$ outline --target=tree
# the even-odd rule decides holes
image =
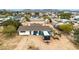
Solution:
[[[16,30],[21,24],[19,21],[10,19],[8,20],[4,22],[3,21],[3,26],[6,26],[11,25],[15,26]]]
[[[75,29],[74,32],[74,38],[77,40],[75,41],[79,43],[79,29]]]
[[[26,21],[30,21],[29,17],[25,16]]]
[[[28,13],[25,14],[30,18],[32,15],[29,11]]]
[[[59,26],[59,30],[60,29],[63,31],[68,33],[72,31],[73,29],[73,25],[71,24],[63,24]]]
[[[6,12],[5,16],[6,14],[6,18],[8,16],[12,16],[12,12]]]
[[[35,15],[38,16],[39,16],[39,12],[35,12]]]
[[[3,28],[4,26],[3,33],[4,33],[8,36],[12,36],[12,34],[16,32],[18,28],[21,24],[20,25],[19,21],[10,19],[11,20],[8,20],[4,22],[3,23]]]
[[[8,10],[2,9],[4,10],[0,11],[0,14],[5,15],[7,17],[8,16],[12,16],[12,12]]]
[[[51,24],[52,21],[50,17],[46,15],[43,15],[44,20],[45,19],[48,19],[50,22]]]
[[[70,19],[71,17],[71,13],[67,13],[61,12],[59,15],[61,19]]]
[[[16,27],[12,25],[7,25],[9,26],[5,26],[3,30],[3,34],[4,33],[8,36],[12,36],[12,34],[16,32]]]

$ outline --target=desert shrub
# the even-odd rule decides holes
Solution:
[[[72,31],[73,29],[73,25],[71,24],[63,24],[59,26],[59,30],[60,29],[63,31],[68,33]]]

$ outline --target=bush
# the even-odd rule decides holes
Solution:
[[[6,26],[11,25],[15,26],[16,29],[18,29],[18,27],[22,24],[18,22],[20,21],[10,19],[10,20],[5,21],[4,23],[3,21],[3,26]]]
[[[60,29],[63,31],[68,33],[72,31],[73,29],[73,25],[71,24],[63,24],[59,26],[59,30]]]
[[[8,20],[4,22],[3,23],[3,33],[4,33],[8,36],[6,37],[11,36],[15,33],[16,33],[16,32],[18,28],[21,24],[19,21],[10,19],[11,20]]]
[[[71,15],[71,13],[67,13],[61,12],[59,16],[60,16],[61,19],[70,19]]]
[[[16,30],[15,26],[11,25],[7,25],[9,26],[5,26],[3,30],[3,33],[7,35],[8,36],[12,36],[12,34],[16,32]]]
[[[30,21],[29,17],[25,16],[26,21]]]
[[[79,43],[79,29],[75,29],[74,32],[74,38],[77,40],[75,41]]]
[[[51,24],[52,21],[50,17],[46,15],[43,16],[44,19],[48,19],[50,22]]]

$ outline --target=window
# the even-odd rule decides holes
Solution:
[[[22,32],[26,32],[24,31],[19,31]]]

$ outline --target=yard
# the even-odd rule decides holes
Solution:
[[[21,39],[21,37],[17,35],[15,37],[9,38],[4,35],[5,34],[0,33],[0,50],[13,50],[17,45]]]
[[[66,36],[62,35],[60,39],[61,40],[54,39],[52,37],[49,44],[45,43],[43,39],[41,38],[43,37],[37,36],[32,36],[34,35],[26,36],[20,36],[16,35],[15,37],[11,38],[6,38],[5,35],[1,34],[0,35],[0,50],[27,50],[31,49],[38,50],[36,49],[43,50],[76,50],[76,48],[73,43],[68,40]]]
[[[38,48],[40,50],[75,50],[76,49],[73,43],[70,42],[66,37],[67,36],[61,35],[63,36],[59,39],[61,40],[56,40],[52,38],[51,39],[50,43],[49,44],[45,43],[41,37],[39,36],[23,36],[21,41],[19,43],[15,49],[16,50],[27,50],[30,46],[34,48]]]

